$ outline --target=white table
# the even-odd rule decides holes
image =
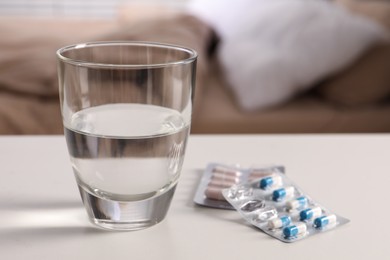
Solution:
[[[89,223],[80,199],[71,169],[63,136],[42,137],[0,137],[0,259],[202,259],[287,259],[390,259],[389,201],[390,193],[390,135],[262,135],[212,136],[191,136],[180,181],[167,218],[161,223],[148,229],[132,232],[113,232],[96,229]],[[350,223],[332,231],[290,244],[283,243],[247,225],[235,211],[212,209],[194,205],[193,198],[202,170],[208,162],[237,163],[247,166],[253,164],[280,163],[286,166],[288,176],[313,198],[337,213],[350,219]]]

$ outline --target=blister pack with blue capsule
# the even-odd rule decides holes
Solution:
[[[349,220],[332,212],[306,194],[284,174],[276,172],[272,175],[242,183],[223,190],[222,193],[225,198],[248,222],[257,227],[269,235],[278,239],[284,242],[294,242],[310,236],[322,233],[347,223]]]
[[[284,167],[280,165],[267,165],[244,167],[237,164],[233,165],[229,165],[217,163],[209,163],[203,172],[203,174],[194,197],[194,202],[199,205],[204,206],[222,209],[234,209],[232,205],[228,203],[222,194],[222,190],[238,184],[250,182],[252,180],[262,178],[276,174],[284,174]],[[240,194],[246,196],[250,194]],[[272,185],[271,183],[266,185]]]

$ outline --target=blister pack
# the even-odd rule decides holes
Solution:
[[[222,191],[223,195],[226,199],[243,217],[247,221],[271,236],[276,238],[284,242],[292,242],[333,229],[350,221],[338,215],[329,210],[312,199],[306,194],[285,175],[275,171],[271,175],[250,180],[248,182],[235,185]]]
[[[230,187],[234,185],[246,183],[251,181],[278,173],[283,174],[284,172],[284,167],[276,165],[262,166],[256,166],[248,168],[242,167],[238,165],[227,165],[215,163],[209,163],[203,173],[202,177],[199,183],[198,188],[194,197],[194,202],[199,205],[223,209],[235,209],[232,205],[226,201],[225,197],[222,194],[222,190]]]

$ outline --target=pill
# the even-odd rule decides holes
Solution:
[[[282,184],[282,180],[281,176],[277,175],[273,176],[272,176],[261,179],[259,183],[259,187],[262,189],[266,189],[272,187],[280,186]]]
[[[252,174],[248,176],[248,180],[252,181],[257,180],[262,178],[271,176],[273,174],[271,173],[267,174],[259,175],[261,174],[257,175],[252,175]]]
[[[205,195],[208,199],[217,200],[225,200],[225,199],[222,193],[222,188],[214,187],[212,187],[208,186],[205,191]]]
[[[289,216],[284,216],[277,218],[273,219],[268,222],[268,227],[271,229],[276,229],[289,226],[291,223],[291,217]]]
[[[307,203],[308,202],[306,197],[302,196],[290,201],[286,202],[286,208],[289,210],[297,209],[306,207]]]
[[[304,235],[307,231],[307,228],[305,223],[298,223],[298,224],[286,227],[283,229],[283,233],[285,237],[286,238],[292,238]]]
[[[250,170],[249,179],[251,179],[252,180],[258,178],[262,178],[270,176],[274,174],[275,170],[273,169],[252,169]]]
[[[211,180],[208,184],[208,186],[223,188],[228,188],[234,185],[236,183],[234,182],[222,180]]]
[[[308,220],[319,217],[322,213],[322,209],[319,207],[315,207],[313,208],[309,208],[305,209],[300,212],[300,220],[303,221]]]
[[[217,166],[213,168],[212,172],[217,173],[221,173],[226,175],[237,176],[241,176],[242,174],[242,172],[238,170],[226,167],[221,166]]]
[[[213,174],[210,178],[211,180],[224,181],[235,183],[238,183],[240,181],[239,177],[228,175],[221,174],[217,173],[218,174]]]
[[[336,215],[332,214],[333,215],[323,216],[319,217],[314,220],[314,227],[318,228],[322,228],[327,226],[331,226],[335,224],[337,220],[337,219]]]
[[[272,198],[272,200],[277,201],[283,200],[285,198],[291,197],[294,193],[294,187],[291,186],[289,187],[278,189],[273,191]]]

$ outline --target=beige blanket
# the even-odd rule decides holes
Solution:
[[[56,56],[55,51],[65,45],[81,42],[103,40],[107,41],[116,40],[156,41],[181,45],[193,48],[199,53],[197,79],[200,86],[207,69],[206,54],[209,43],[212,39],[212,32],[210,28],[194,17],[187,15],[174,15],[167,17],[163,17],[128,23],[109,21],[75,21],[65,20],[0,18],[0,79],[0,134],[57,134],[62,133],[62,124],[59,107]],[[201,87],[197,87],[196,93],[200,91]]]

